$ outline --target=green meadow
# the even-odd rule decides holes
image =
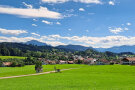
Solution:
[[[9,59],[13,58],[20,59],[25,59],[26,57],[14,56],[0,56],[0,59]]]
[[[30,76],[15,78],[5,79],[1,79],[0,82],[0,90],[135,90],[135,66],[121,65],[92,65],[94,66],[86,65],[56,65],[56,67],[61,69],[68,68],[79,68],[65,71],[63,71],[60,73],[53,73],[41,75],[34,76]],[[6,76],[18,75],[31,73],[35,73],[34,70],[34,66],[26,66],[24,67],[17,67],[13,68],[7,67],[0,68],[0,73],[1,77]],[[44,65],[44,71],[52,71],[55,65]]]
[[[31,74],[35,73],[35,66],[33,65],[27,65],[23,67],[0,67],[0,77],[14,76],[19,75],[24,75]],[[71,65],[66,64],[64,65],[43,65],[43,72],[52,71],[54,71],[54,66],[59,69],[63,69],[74,68],[78,68],[86,65],[75,65],[71,64]]]

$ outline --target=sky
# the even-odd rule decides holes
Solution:
[[[48,44],[54,46],[71,44],[76,45],[91,46],[95,48],[107,48],[115,46],[128,45],[135,45],[135,4],[134,6],[135,0],[0,0],[0,42],[26,42],[32,40],[37,40]]]

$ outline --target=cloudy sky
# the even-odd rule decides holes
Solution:
[[[37,40],[43,42],[44,42],[53,46],[70,44],[87,46],[98,47],[108,48],[108,47],[124,45],[135,45],[135,7],[134,2],[135,4],[135,0],[0,0],[0,42],[24,42],[32,40]]]

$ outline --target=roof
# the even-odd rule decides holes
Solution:
[[[74,63],[74,61],[68,61],[68,63]]]
[[[85,59],[91,61],[95,60],[96,59],[90,58]]]
[[[9,66],[13,63],[11,62],[3,62],[3,65],[8,66]]]
[[[135,57],[127,57],[129,58],[124,58],[123,60],[135,61]]]
[[[60,60],[61,61],[58,61],[62,63],[63,61],[63,63],[67,61]]]
[[[98,61],[105,62],[109,62],[109,61],[105,59],[102,59]]]

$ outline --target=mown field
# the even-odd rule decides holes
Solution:
[[[33,76],[22,77],[18,78],[2,79],[0,81],[0,89],[3,90],[135,90],[135,66],[115,65],[99,65],[95,66],[81,65],[59,65],[56,67],[63,68],[79,68],[66,71],[62,71],[62,73],[52,73],[43,75]],[[47,70],[45,71],[53,70],[54,65],[48,65],[43,67]],[[26,70],[28,72],[32,70],[33,66],[27,66],[22,68],[32,69],[28,71]],[[16,73],[19,73],[16,71],[6,70]],[[3,76],[6,71],[4,72],[2,72]],[[13,69],[17,69],[15,68],[10,68]],[[25,73],[21,73],[19,74],[23,74]],[[0,71],[1,73],[1,69]],[[11,75],[13,75],[12,73]]]
[[[27,65],[23,67],[0,67],[0,77],[14,76],[19,75],[24,75],[31,74],[35,73],[35,66],[33,65]],[[59,69],[63,69],[74,68],[78,68],[82,66],[85,66],[83,65],[74,65],[70,64],[72,65],[64,64],[66,65],[43,65],[43,72],[52,71],[54,70],[54,66]]]
[[[5,59],[14,58],[21,59],[25,59],[26,57],[13,56],[0,56],[0,59]]]

